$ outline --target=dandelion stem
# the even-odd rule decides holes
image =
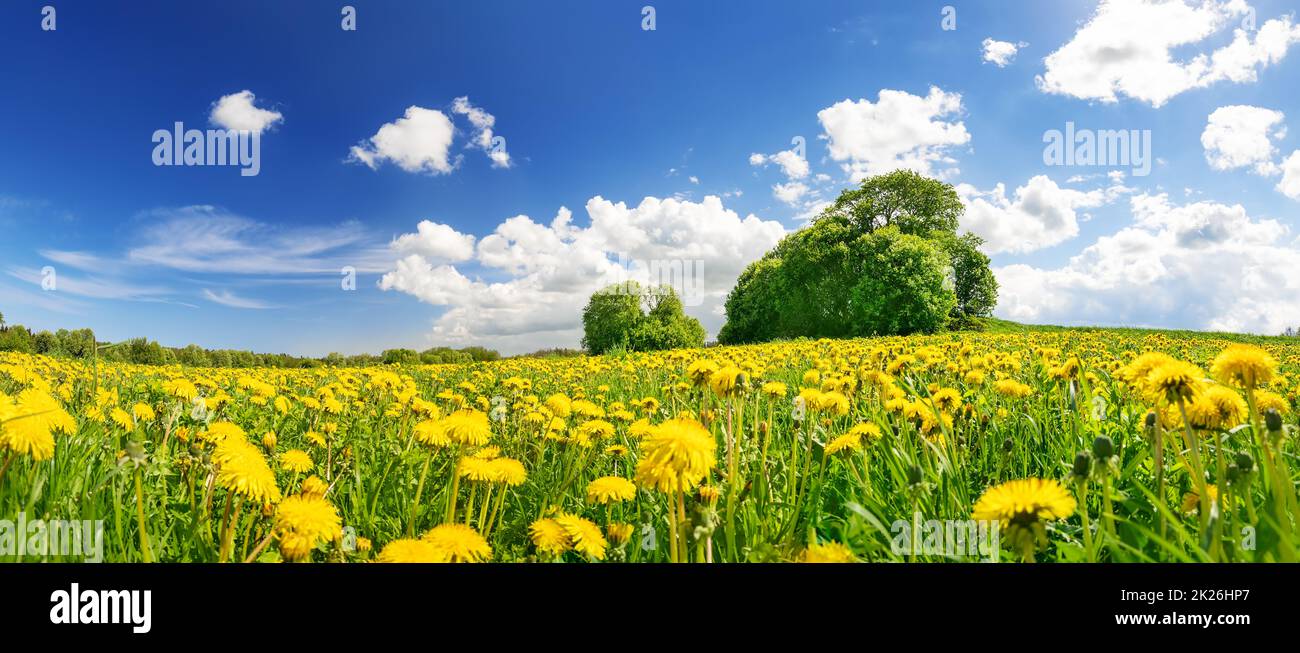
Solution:
[[[418,514],[421,497],[433,455],[428,455],[425,459],[420,478],[417,486],[417,490],[412,505],[411,514],[406,533],[408,537],[413,535],[415,524],[418,518]]]
[[[152,562],[152,555],[145,520],[143,503],[144,503],[141,477],[142,473],[141,468],[137,467],[134,474],[134,479],[137,508],[140,546],[144,563],[148,563]]]

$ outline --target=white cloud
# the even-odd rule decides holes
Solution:
[[[868,176],[885,173],[901,168],[908,168],[925,175],[949,176],[956,173],[954,169],[934,171],[934,165],[955,163],[949,152],[954,147],[967,144],[971,138],[962,122],[944,119],[962,113],[961,94],[948,93],[932,86],[927,96],[923,97],[896,90],[882,89],[875,104],[865,99],[841,101],[818,112],[818,117],[827,138],[830,155],[855,182]]]
[[[1216,170],[1227,170],[1246,167],[1251,167],[1258,175],[1275,175],[1280,170],[1273,160],[1278,153],[1271,139],[1282,139],[1287,131],[1283,125],[1284,114],[1279,111],[1244,105],[1233,105],[1218,108],[1208,116],[1207,125],[1201,136],[1207,162]]]
[[[169,288],[152,285],[139,285],[114,277],[101,275],[73,276],[55,268],[51,279],[54,283],[53,289],[46,291],[42,285],[46,280],[45,270],[23,267],[12,267],[7,272],[13,277],[48,292],[74,295],[94,299],[137,301],[151,301],[165,296],[172,292]]]
[[[259,135],[272,126],[283,121],[282,113],[254,106],[255,96],[250,90],[244,90],[239,92],[224,96],[214,103],[209,118],[212,123],[228,130],[246,130]]]
[[[1277,190],[1294,200],[1300,200],[1300,150],[1295,150],[1281,163],[1282,178],[1277,186]]]
[[[724,207],[720,198],[711,195],[698,202],[649,197],[632,207],[596,196],[585,203],[590,222],[585,228],[573,225],[571,211],[562,207],[548,224],[536,222],[524,214],[509,218],[477,242],[475,264],[494,281],[481,280],[470,265],[439,264],[413,252],[401,259],[380,279],[379,288],[402,292],[447,310],[435,320],[431,338],[436,342],[479,343],[514,352],[550,346],[575,346],[581,338],[580,314],[591,293],[624,277],[647,281],[651,264],[699,266],[698,306],[687,305],[687,312],[700,319],[712,333],[721,325],[717,309],[745,266],[761,256],[786,234],[780,223],[750,215],[743,218]]]
[[[1012,265],[994,269],[1001,287],[997,314],[1008,318],[1042,323],[1156,326],[1279,334],[1285,327],[1300,324],[1300,279],[1289,272],[1300,265],[1300,253],[1285,226],[1274,220],[1250,218],[1243,207],[1206,201],[1180,205],[1173,204],[1166,195],[1142,195],[1131,198],[1132,225],[1099,239],[1058,269],[1041,269],[1026,265]]]
[[[359,271],[377,271],[384,249],[367,247],[367,236],[359,223],[351,222],[331,227],[288,227],[265,224],[210,206],[191,206],[177,209],[162,209],[143,214],[147,224],[132,240],[136,244],[125,253],[128,264],[163,267],[188,272],[251,275],[285,274],[296,275],[323,274],[338,275],[343,266],[353,266]]]
[[[450,118],[438,110],[410,106],[403,117],[381,126],[374,136],[350,149],[350,160],[358,161],[375,170],[386,159],[408,172],[425,172],[436,175],[450,173],[459,161],[449,160],[449,152],[454,136],[454,126]]]
[[[509,168],[512,164],[511,158],[506,149],[504,138],[499,143],[494,143],[494,135],[495,117],[481,108],[473,105],[466,96],[454,98],[452,109],[453,113],[466,116],[474,129],[471,139],[471,145],[485,152],[491,161],[493,167],[504,168]]]
[[[783,151],[770,155],[766,155],[759,153],[750,154],[749,163],[753,166],[762,166],[772,163],[779,165],[788,179],[792,180],[805,178],[809,175],[810,167],[807,159],[792,149]]]
[[[1026,47],[1028,43],[1022,42],[1014,43],[987,38],[982,43],[982,58],[984,62],[992,63],[1000,67],[1005,67],[1013,61],[1019,49]]]
[[[985,240],[984,251],[989,254],[1030,252],[1064,242],[1076,236],[1079,231],[1079,209],[1094,208],[1108,203],[1127,190],[1115,178],[1113,187],[1085,192],[1061,187],[1046,176],[1037,175],[1015,190],[1013,199],[1007,197],[1005,184],[998,183],[991,191],[981,191],[968,184],[957,185],[957,191],[967,207],[961,221],[963,229],[973,232]]]
[[[1044,59],[1045,71],[1036,81],[1043,92],[1114,103],[1121,94],[1159,107],[1179,93],[1225,81],[1239,83],[1256,81],[1258,70],[1282,60],[1291,44],[1300,41],[1300,26],[1294,26],[1290,15],[1265,22],[1253,36],[1241,26],[1245,17],[1255,15],[1244,0],[1104,0],[1090,20],[1076,32],[1071,40]],[[1231,43],[1210,52],[1195,46],[1235,26]]]
[[[424,220],[418,223],[416,233],[404,234],[394,239],[390,245],[393,250],[402,255],[417,254],[427,259],[449,262],[461,262],[471,259],[474,255],[475,236],[464,234],[447,225]]]
[[[700,182],[699,178],[693,175],[688,177],[689,182],[697,186]]]
[[[778,200],[793,207],[798,207],[800,199],[806,195],[810,189],[806,184],[795,181],[782,184],[777,184],[772,186],[773,196]]]
[[[225,306],[233,308],[262,310],[274,308],[276,306],[254,299],[237,296],[226,289],[218,293],[205,288],[202,292],[203,297],[212,302]]]

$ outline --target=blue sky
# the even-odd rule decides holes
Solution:
[[[1300,284],[1285,273],[1299,263],[1300,155],[1298,98],[1300,28],[1283,2],[911,2],[705,3],[684,1],[444,2],[114,2],[12,0],[0,6],[0,76],[9,92],[0,110],[0,307],[7,321],[41,328],[90,326],[105,340],[146,335],[161,342],[309,354],[479,343],[512,352],[579,343],[578,310],[617,260],[703,262],[702,292],[689,308],[713,334],[722,322],[721,301],[740,270],[862,175],[911,166],[956,185],[969,206],[963,227],[984,235],[1004,292],[997,314],[1030,322],[1163,326],[1276,332],[1300,319]],[[154,166],[154,130],[215,128],[251,119],[260,130],[260,174],[243,177],[236,166]],[[1136,176],[1131,166],[1050,166],[1043,163],[1044,134],[1071,121],[1081,129],[1151,130],[1150,175]],[[355,292],[340,288],[342,266],[357,269]],[[356,7],[356,31],[341,29],[343,5]],[[42,30],[44,5],[55,6],[55,30]],[[654,30],[643,29],[645,4],[654,6]],[[803,157],[779,157],[799,137]],[[945,6],[955,9],[955,29],[944,29]]]

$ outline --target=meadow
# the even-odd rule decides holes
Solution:
[[[289,370],[145,366],[0,353],[0,520],[102,520],[104,559],[111,562],[955,562],[997,558],[1003,562],[1296,561],[1300,510],[1295,481],[1300,346],[1289,339],[1128,330],[1004,330],[1000,332],[791,342],[577,358],[520,358],[470,364]],[[996,523],[998,555],[965,555],[899,542],[899,520],[923,533],[922,522]],[[60,557],[28,551],[0,559],[56,562]]]

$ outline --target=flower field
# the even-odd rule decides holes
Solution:
[[[147,367],[0,354],[0,519],[102,520],[104,559],[111,562],[599,562],[968,561],[995,557],[1004,562],[1153,561],[1296,561],[1300,507],[1295,486],[1297,386],[1300,382],[1300,347],[1286,340],[1136,331],[1067,330],[781,343],[602,357],[519,359],[461,365],[292,370]],[[933,551],[912,537],[900,548],[900,519],[918,537],[930,521],[996,523],[999,548],[980,557]],[[31,552],[4,560],[58,560]]]

